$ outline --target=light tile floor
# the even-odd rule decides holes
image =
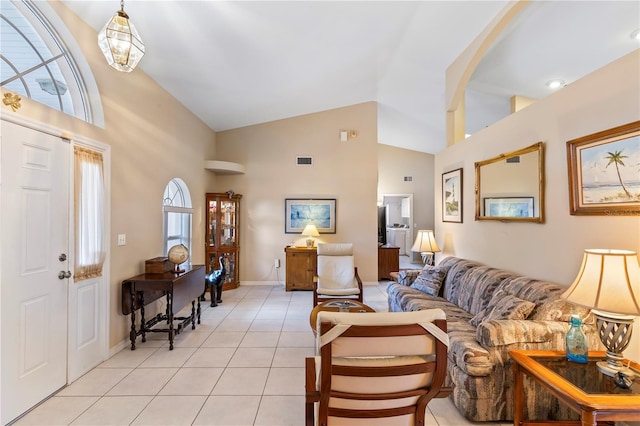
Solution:
[[[223,293],[223,303],[216,307],[210,307],[208,302],[203,303],[202,322],[195,330],[188,329],[176,337],[174,351],[169,351],[165,333],[151,333],[144,344],[138,339],[137,349],[133,352],[127,347],[70,385],[17,421],[16,425],[225,425],[243,425],[300,426],[304,424],[304,358],[314,354],[314,339],[308,320],[312,303],[312,292],[285,292],[283,285],[277,286],[245,286]],[[464,420],[448,399],[437,399],[430,402],[427,425],[462,426],[475,424]],[[387,311],[386,281],[376,286],[365,286],[364,302],[378,311]]]

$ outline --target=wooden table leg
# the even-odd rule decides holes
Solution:
[[[524,387],[523,385],[524,375],[518,363],[514,361],[513,365],[514,377],[514,382],[513,399],[514,403],[513,408],[513,422],[514,426],[519,426],[522,424],[524,415]]]
[[[201,324],[201,308],[200,299],[197,299],[197,320],[198,324]]]
[[[145,319],[144,298],[144,292],[140,292],[140,300],[141,304],[140,308],[141,314],[141,333],[142,339],[141,339],[143,343],[146,342],[146,324]]]
[[[582,426],[597,426],[598,423],[595,417],[593,412],[586,411],[582,411],[581,414],[581,422]]]
[[[191,321],[192,325],[192,330],[196,328],[196,322],[195,324],[196,319],[195,300],[193,300],[192,303]]]
[[[135,293],[132,289],[131,294],[131,327],[130,332],[131,350],[135,350],[136,348],[135,343],[137,334],[135,324]]]
[[[174,346],[173,345],[174,332],[173,323],[173,318],[172,299],[172,295],[171,291],[166,293],[167,303],[168,326],[169,342],[170,344],[168,349],[173,350]]]

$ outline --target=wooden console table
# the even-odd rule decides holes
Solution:
[[[199,297],[204,293],[205,277],[205,270],[204,265],[193,265],[182,273],[169,272],[154,274],[142,274],[122,281],[122,313],[126,315],[131,314],[131,329],[130,334],[131,350],[135,350],[135,342],[138,335],[142,335],[142,342],[146,341],[146,332],[167,332],[170,345],[168,349],[172,350],[174,334],[178,334],[190,323],[195,330],[196,322],[200,324],[200,304]],[[166,297],[167,303],[166,314],[159,314],[146,322],[144,306],[162,297]],[[176,313],[190,302],[192,306],[191,315],[184,317],[175,317]],[[140,309],[140,330],[136,329],[135,311]],[[162,321],[167,321],[167,328],[151,328]],[[175,319],[180,321],[175,328],[173,323]]]
[[[612,378],[601,373],[595,363],[604,359],[606,354],[602,351],[588,352],[589,361],[586,365],[567,361],[565,351],[536,351],[514,350],[509,354],[514,361],[515,382],[514,387],[514,426],[562,424],[564,426],[571,425],[594,426],[600,421],[636,420],[640,419],[640,378],[636,377],[630,389],[623,389],[615,385]],[[524,419],[524,374],[540,384],[563,403],[580,414],[580,421],[575,422],[565,421],[532,421]],[[631,368],[639,369],[640,365],[631,361]]]

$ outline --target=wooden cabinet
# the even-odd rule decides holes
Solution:
[[[215,270],[221,269],[221,260],[226,273],[222,290],[237,288],[239,284],[239,223],[240,201],[243,195],[223,193],[206,193],[206,221],[205,250],[207,274]]]
[[[317,272],[317,253],[316,248],[285,247],[286,259],[286,291],[297,290],[313,290],[313,279]]]
[[[389,273],[399,271],[399,247],[387,247],[383,246],[378,248],[378,280],[388,279],[392,279]]]

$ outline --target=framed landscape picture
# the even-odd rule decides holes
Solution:
[[[571,215],[608,215],[613,216],[632,215],[640,215],[640,120],[632,123],[576,139],[567,142],[567,152],[569,179],[570,211]]]
[[[443,219],[444,222],[453,222],[462,223],[462,203],[463,187],[462,183],[463,169],[459,168],[442,174],[442,197]]]
[[[515,218],[534,217],[534,197],[487,197],[483,199],[484,201],[484,216],[491,217],[502,217]]]
[[[336,199],[285,199],[285,233],[290,234],[301,234],[307,224],[314,224],[320,234],[336,234]]]

